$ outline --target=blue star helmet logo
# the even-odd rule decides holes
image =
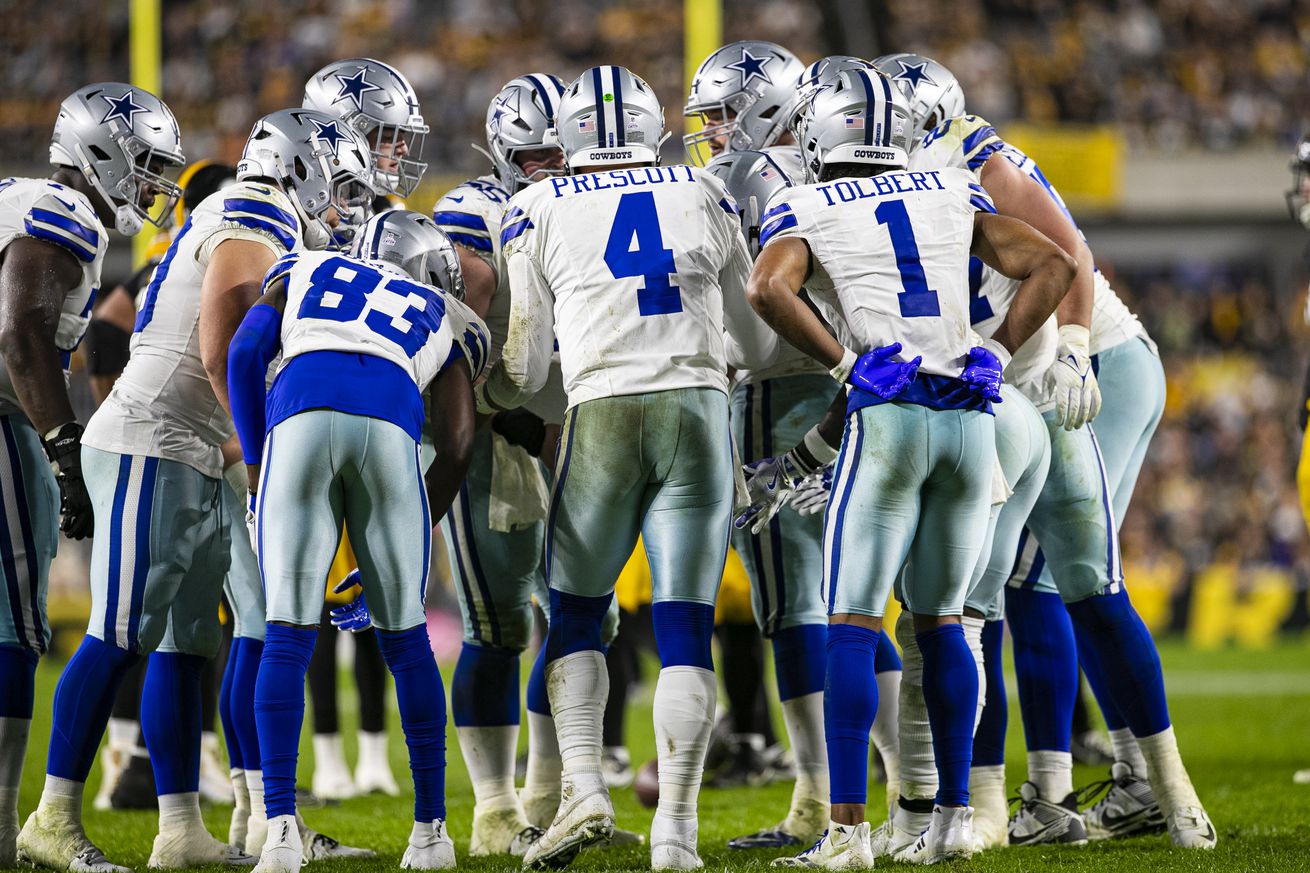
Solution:
[[[130,90],[120,96],[116,97],[105,94],[99,95],[109,104],[109,108],[100,123],[106,123],[115,118],[122,120],[130,129],[132,125],[135,114],[149,112],[148,108],[137,104],[133,98],[133,92]]]
[[[751,55],[747,48],[743,47],[741,50],[742,58],[735,63],[727,65],[726,69],[733,69],[739,71],[742,80],[740,85],[744,88],[750,83],[752,79],[757,77],[761,79],[767,84],[773,84],[772,80],[765,68],[774,58],[768,55],[757,57]]]
[[[917,88],[921,83],[926,82],[931,85],[938,84],[926,73],[927,61],[916,64],[910,64],[903,61],[898,61],[902,70],[892,78],[908,81],[912,88]]]
[[[339,157],[338,148],[340,143],[350,138],[338,128],[338,124],[335,120],[325,124],[316,119],[310,118],[316,129],[315,133],[320,141],[328,145],[334,157]]]
[[[355,74],[351,76],[346,76],[340,73],[334,74],[340,86],[340,91],[332,101],[333,105],[347,99],[352,101],[356,111],[362,111],[364,95],[371,91],[383,91],[381,87],[370,82],[365,78],[366,68],[361,66],[357,69]]]
[[[500,122],[503,117],[512,113],[517,114],[521,114],[521,94],[517,90],[513,96],[516,105],[512,111],[509,106],[511,97],[508,95],[497,100],[494,104],[494,109],[490,123],[499,130]]]

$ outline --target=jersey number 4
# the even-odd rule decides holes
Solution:
[[[885,225],[888,229],[902,283],[903,290],[898,296],[901,316],[906,318],[932,316],[940,316],[940,310],[937,292],[928,287],[912,226],[904,202],[900,200],[888,200],[879,204],[875,212],[879,225]]]
[[[308,289],[298,313],[298,318],[317,318],[341,322],[353,322],[365,311],[369,295],[382,286],[384,292],[404,298],[410,305],[398,318],[376,308],[371,309],[363,319],[366,326],[375,333],[397,344],[412,358],[418,353],[430,335],[438,330],[445,313],[444,303],[436,292],[426,286],[385,275],[380,271],[340,258],[331,258],[321,263],[310,276]]]
[[[637,292],[638,309],[641,317],[683,312],[680,290],[670,279],[676,272],[673,250],[664,247],[653,191],[627,193],[621,196],[604,253],[604,261],[616,279],[640,277],[644,280]]]

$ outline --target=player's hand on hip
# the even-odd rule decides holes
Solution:
[[[1099,386],[1092,368],[1089,346],[1089,331],[1080,325],[1065,325],[1060,328],[1060,339],[1055,363],[1048,369],[1046,377],[1048,390],[1056,404],[1057,422],[1067,430],[1074,430],[1093,420],[1099,412],[1101,405]]]
[[[82,475],[80,460],[81,441],[83,427],[73,420],[45,435],[42,444],[56,478],[60,494],[60,529],[66,536],[79,540],[92,535],[94,527],[93,506]]]
[[[972,347],[967,354],[965,366],[959,378],[985,400],[995,403],[1002,402],[1001,388],[1003,381],[1003,371],[1004,365],[993,347],[998,344],[993,343],[991,347],[986,344]]]
[[[331,624],[340,630],[358,633],[372,628],[371,617],[362,588],[358,597],[345,605],[334,608],[329,611]],[[339,594],[361,585],[360,570],[354,569],[343,580],[334,587],[333,592]]]
[[[904,392],[916,375],[923,356],[918,356],[909,361],[898,361],[893,358],[903,350],[900,342],[868,351],[858,358],[850,374],[849,381],[851,385],[889,400],[897,397]]]

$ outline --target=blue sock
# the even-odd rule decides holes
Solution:
[[[465,642],[453,673],[451,698],[453,719],[457,727],[481,727],[518,725],[520,720],[520,687],[519,651],[499,647],[476,645]]]
[[[827,648],[828,628],[827,624],[807,624],[783,629],[776,632],[771,639],[775,664],[775,672],[780,700],[784,701],[822,691],[824,687],[827,668]]]
[[[36,652],[26,647],[14,645],[0,645],[0,717],[31,720],[34,708],[34,677],[39,657]]]
[[[309,663],[318,634],[318,628],[301,628],[269,623],[266,627],[266,637],[255,685],[254,709],[265,789],[265,803],[268,818],[294,814],[296,810],[295,786],[299,741],[303,722],[305,702],[305,680]]]
[[[158,796],[198,791],[202,713],[201,677],[207,659],[196,655],[168,652],[155,652],[150,655],[142,691],[140,728],[151,760]]]
[[[824,696],[825,737],[829,760],[831,803],[866,804],[868,775],[869,737],[878,708],[878,692],[874,669],[879,632],[849,624],[831,624],[828,629],[826,674]]]
[[[1119,593],[1098,595],[1067,605],[1078,640],[1078,649],[1089,677],[1096,676],[1094,687],[1098,685],[1136,737],[1150,736],[1168,728],[1170,723],[1160,660],[1153,639],[1129,600],[1126,590],[1120,588]]]
[[[49,747],[47,771],[49,775],[82,783],[86,781],[107,725],[115,696],[126,672],[141,656],[106,643],[88,634],[63,670],[56,687],[53,702],[53,722]]]
[[[1006,587],[1006,616],[1011,628],[1018,694],[1027,750],[1070,751],[1073,712],[1078,691],[1078,656],[1069,613],[1058,594]]]
[[[254,709],[255,688],[264,644],[262,640],[243,637],[233,637],[220,695],[220,713],[232,768],[260,770],[262,766]]]
[[[526,706],[529,711],[542,715],[548,716],[552,715],[545,678],[546,658],[546,648],[544,644],[539,650],[535,658],[530,673],[526,693]]]
[[[984,709],[974,737],[972,766],[996,766],[1004,764],[1005,738],[1008,722],[1008,707],[1005,689],[1002,659],[1003,621],[990,621],[985,623],[981,639],[985,663],[984,667],[987,684]]]
[[[398,633],[378,632],[377,639],[384,659],[393,677],[398,707],[409,753],[411,771],[415,788],[414,821],[427,822],[446,818],[445,795],[445,741],[446,719],[444,687],[429,642],[426,625],[418,626]]]
[[[939,780],[936,804],[949,806],[967,805],[969,799],[968,782],[971,763],[978,690],[977,670],[974,658],[965,639],[962,625],[950,623],[916,635],[923,662],[923,692],[933,738],[933,745]]]
[[[1080,641],[1079,648],[1080,664],[1106,723],[1107,729],[1111,731],[1119,730],[1127,727],[1127,723],[1111,699],[1111,692],[1106,683],[1105,677],[1101,674],[1099,663],[1084,661],[1082,654],[1082,645]]]
[[[691,666],[713,671],[712,644],[714,625],[714,605],[694,602],[669,600],[654,603],[652,607],[652,618],[655,640],[662,667]]]
[[[613,597],[613,593],[600,597],[592,597],[570,594],[551,588],[549,592],[550,604],[550,620],[545,647],[547,663],[580,651],[603,651],[601,635],[602,624]]]
[[[875,673],[881,673],[891,671],[901,671],[903,667],[899,653],[889,634],[885,630],[880,634],[875,660]]]

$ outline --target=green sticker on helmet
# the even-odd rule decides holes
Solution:
[[[610,93],[605,93],[603,96],[603,101],[607,103],[612,103],[614,100],[614,95]]]

